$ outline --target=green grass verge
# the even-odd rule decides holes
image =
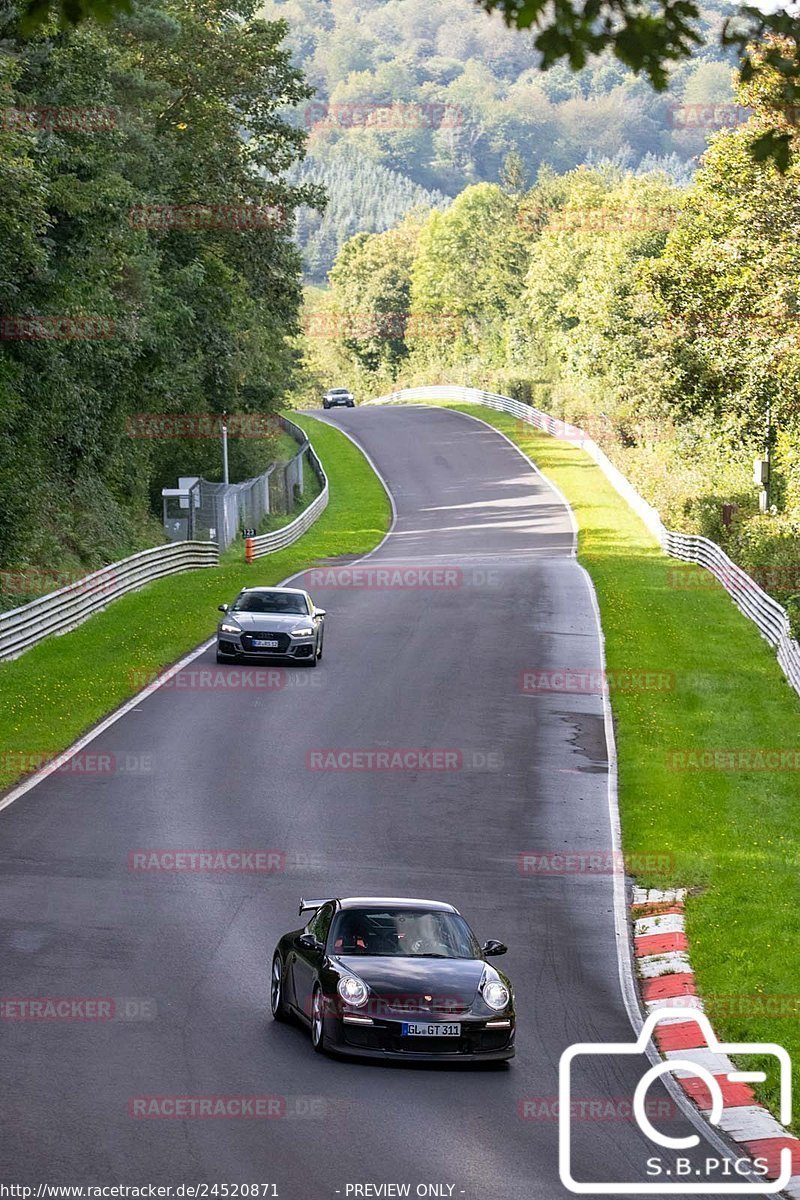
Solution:
[[[0,664],[0,789],[7,788],[19,775],[17,754],[56,754],[138,690],[134,680],[154,674],[175,661],[214,632],[218,603],[231,600],[241,586],[275,583],[325,557],[365,554],[379,542],[390,524],[390,506],[385,490],[360,451],[339,430],[294,412],[291,419],[306,429],[329,477],[330,501],[324,513],[304,536],[288,548],[245,565],[242,541],[227,551],[218,568],[196,570],[160,580],[118,600],[71,633],[42,642],[15,661]]]
[[[619,790],[624,852],[642,886],[688,886],[687,923],[692,964],[716,1031],[730,1041],[777,1041],[800,1065],[800,958],[798,877],[800,860],[800,775],[790,770],[673,769],[669,753],[761,748],[799,750],[800,699],[785,681],[773,651],[711,576],[665,556],[636,516],[585,452],[481,406],[452,404],[496,427],[523,449],[569,500],[579,524],[579,558],[593,579],[601,612],[619,757]],[[613,689],[615,672],[672,672],[675,685],[667,691]],[[636,871],[636,857],[667,856],[673,864],[665,874]],[[776,1091],[771,1084],[761,1093],[777,1112]],[[783,1010],[783,1016],[769,1015],[770,1005]]]
[[[285,513],[276,512],[266,514],[258,525],[256,532],[260,535],[282,528],[298,517],[316,498],[322,489],[319,480],[308,462],[307,456],[302,460],[303,478],[303,493],[299,500],[295,501],[291,512]],[[241,546],[235,553],[241,554]]]

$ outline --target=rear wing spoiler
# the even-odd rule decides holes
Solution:
[[[305,898],[301,897],[299,907],[298,914],[302,915],[304,911],[320,909],[324,904],[329,903],[334,899],[329,897],[323,898]]]

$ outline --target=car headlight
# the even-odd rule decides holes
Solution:
[[[303,627],[292,630],[292,636],[297,637],[312,636],[315,630],[311,627]]]
[[[360,1007],[364,1005],[368,998],[368,990],[363,981],[354,976],[344,976],[338,982],[337,989],[340,996],[346,1003],[355,1007]]]
[[[241,633],[241,627],[228,621],[223,621],[220,625],[220,631],[223,632],[233,634],[237,634]]]
[[[482,987],[482,994],[485,1002],[492,1009],[498,1011],[503,1009],[508,1005],[510,998],[509,989],[498,979],[489,978],[484,983]]]

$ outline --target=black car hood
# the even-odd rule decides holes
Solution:
[[[416,958],[400,956],[340,955],[333,960],[358,977],[370,988],[374,995],[389,998],[411,998],[429,996],[442,1000],[461,1001],[468,1006],[474,998],[486,967],[483,959],[456,959]]]

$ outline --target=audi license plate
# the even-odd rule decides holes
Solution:
[[[256,639],[254,638],[252,643],[254,647],[261,648],[277,648],[279,644],[278,640],[262,639]]]
[[[461,1033],[461,1023],[402,1023],[402,1035],[416,1037],[459,1037]]]

